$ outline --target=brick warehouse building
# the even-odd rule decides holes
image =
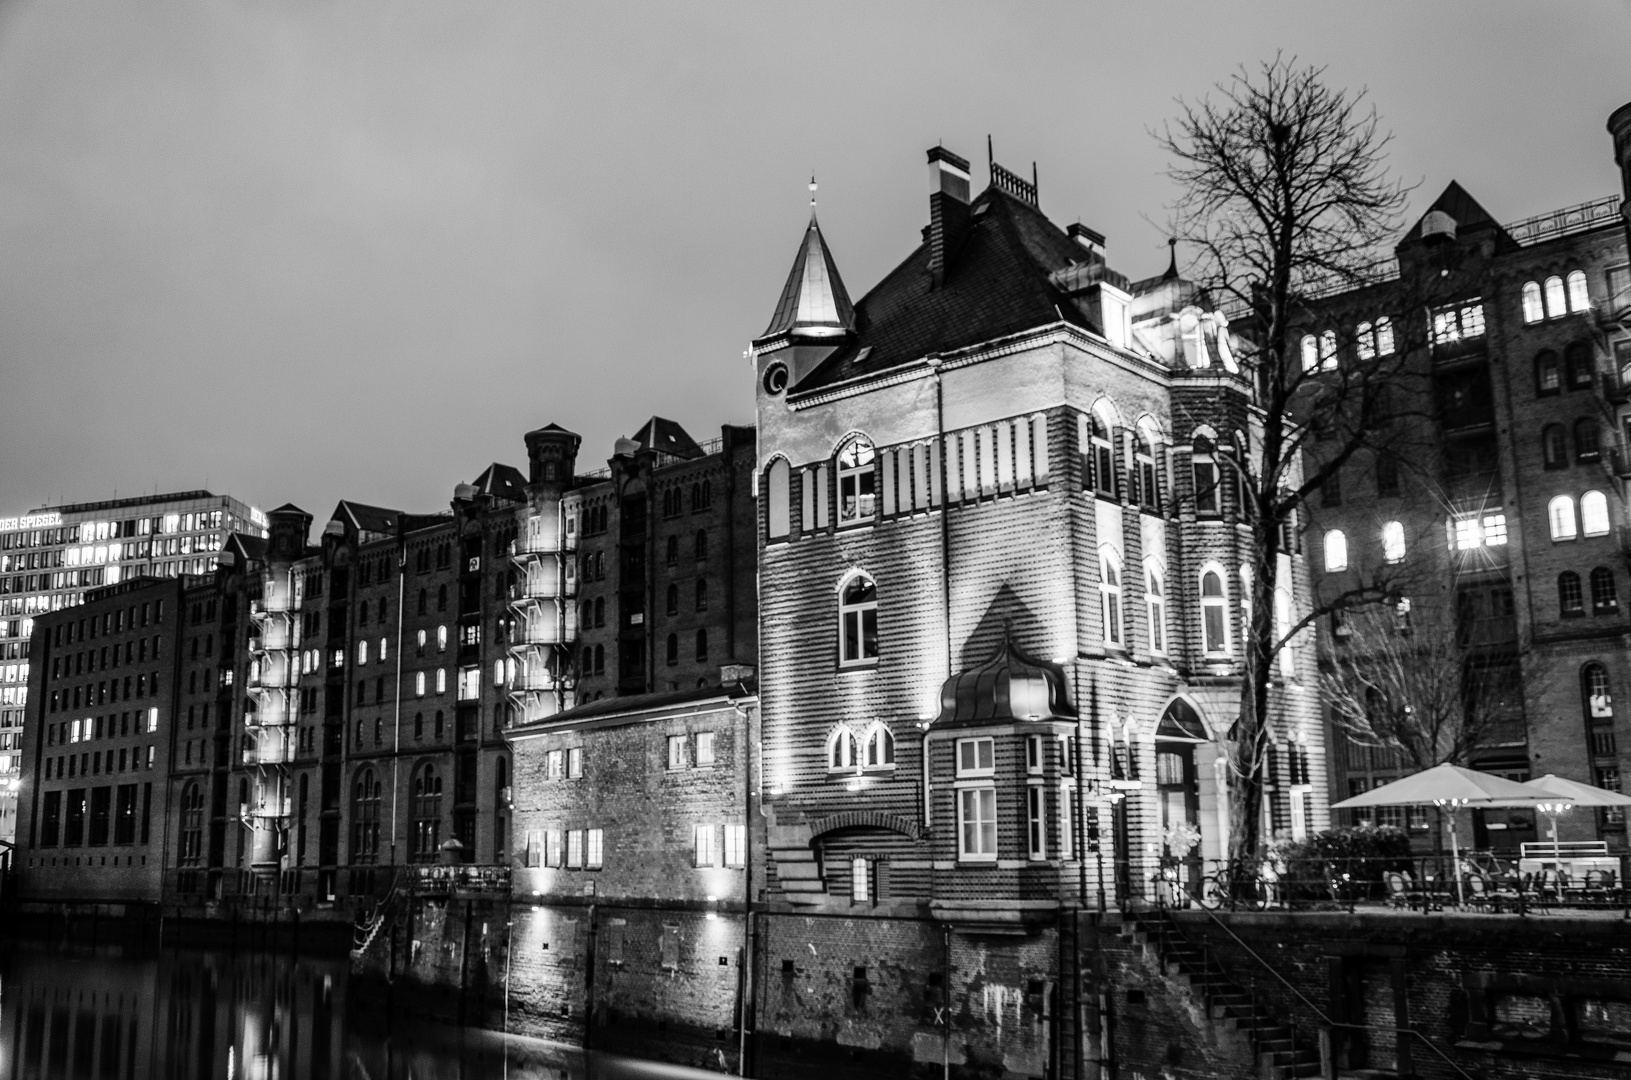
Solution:
[[[1387,453],[1359,456],[1326,491],[1314,515],[1317,581],[1334,589],[1388,560],[1419,580],[1409,600],[1422,633],[1454,633],[1467,649],[1467,662],[1499,694],[1499,709],[1471,756],[1471,765],[1518,780],[1550,773],[1620,791],[1631,745],[1631,624],[1627,620],[1627,480],[1631,471],[1631,270],[1619,200],[1611,197],[1502,226],[1460,185],[1452,183],[1400,241],[1386,282],[1325,300],[1327,316],[1304,338],[1304,353],[1320,355],[1316,335],[1338,344],[1334,364],[1351,348],[1376,348],[1378,325],[1384,347],[1414,348],[1392,403],[1413,444],[1435,447],[1422,468]],[[1389,750],[1333,736],[1332,788],[1346,796],[1389,781],[1413,768]],[[1547,838],[1549,825],[1527,809],[1463,813],[1475,846],[1515,853],[1520,842]],[[1628,846],[1623,813],[1585,810],[1558,819],[1560,840],[1606,840],[1616,852]],[[1415,335],[1397,310],[1401,284],[1425,277],[1443,283],[1422,335]],[[1362,818],[1405,826],[1426,844],[1429,815],[1388,807]],[[1631,122],[1622,109],[1613,128],[1623,171]],[[1349,650],[1347,626],[1322,630],[1323,648]]]

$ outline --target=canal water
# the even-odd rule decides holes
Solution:
[[[699,1077],[711,1074],[596,1055],[591,1061],[574,1049],[481,1029],[440,1026],[389,1008],[374,985],[352,984],[347,958],[182,948],[138,954],[113,949],[59,948],[16,941],[0,948],[0,1080],[444,1080],[607,1080],[627,1076]]]

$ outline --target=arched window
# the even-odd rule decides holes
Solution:
[[[839,654],[841,666],[868,664],[875,662],[879,655],[876,588],[874,580],[864,573],[855,573],[841,585],[839,608],[840,647]]]
[[[880,721],[872,724],[867,732],[864,755],[864,767],[871,769],[892,768],[895,764],[895,741],[891,729]]]
[[[1340,530],[1333,529],[1326,532],[1324,538],[1324,562],[1326,572],[1339,572],[1345,570],[1348,564],[1348,555],[1345,534]]]
[[[859,763],[857,740],[852,729],[846,725],[839,725],[829,734],[826,745],[826,758],[828,771],[839,771],[855,768]]]
[[[1216,514],[1218,510],[1217,484],[1218,474],[1213,441],[1207,435],[1198,434],[1193,437],[1191,459],[1195,504],[1198,514]]]
[[[1559,318],[1567,313],[1564,282],[1562,278],[1554,275],[1545,280],[1545,300],[1548,317],[1553,318]]]
[[[1606,668],[1598,662],[1589,662],[1582,669],[1582,689],[1584,709],[1588,718],[1596,719],[1613,718],[1613,701],[1610,684]]]
[[[447,606],[448,594],[447,586],[445,584],[438,586],[437,603],[437,611],[445,611]]]
[[[1319,354],[1318,343],[1313,335],[1306,335],[1301,339],[1300,346],[1302,367],[1304,372],[1309,373],[1317,371],[1319,366]]]
[[[204,817],[204,798],[198,783],[189,783],[183,794],[180,847],[178,865],[185,867],[202,865],[202,844]]]
[[[1146,433],[1140,431],[1136,433],[1134,480],[1136,486],[1133,495],[1133,501],[1143,506],[1153,509],[1159,509],[1159,492],[1153,443]]]
[[[415,772],[411,788],[411,838],[410,854],[415,861],[426,862],[434,861],[438,853],[440,842],[442,779],[432,764],[426,763]]]
[[[1154,559],[1146,561],[1146,583],[1145,590],[1151,652],[1165,653],[1165,602],[1164,575]]]
[[[419,740],[424,737],[424,721],[423,712],[415,713],[414,722],[414,739]],[[586,666],[589,661],[587,655],[585,660]],[[590,651],[586,646],[585,652],[586,654]]]
[[[1522,286],[1522,315],[1524,323],[1535,323],[1544,320],[1544,308],[1542,300],[1540,284],[1534,281],[1529,281]]]
[[[1203,649],[1208,654],[1224,654],[1228,652],[1226,595],[1224,590],[1222,573],[1215,569],[1208,569],[1203,572],[1200,583],[1203,637]]]
[[[1548,517],[1551,538],[1555,541],[1575,539],[1577,535],[1574,500],[1569,495],[1558,495],[1549,502]]]
[[[356,863],[371,863],[377,861],[379,851],[382,787],[372,768],[362,768],[357,774],[354,782],[351,812],[352,829],[351,842],[351,862]]]
[[[875,515],[875,453],[873,445],[865,436],[855,435],[843,444],[837,456],[838,494],[838,521],[840,525],[852,524],[872,520]]]
[[[1374,359],[1377,354],[1376,349],[1373,323],[1365,321],[1358,324],[1355,331],[1357,358],[1363,361]]]
[[[358,612],[358,626],[366,626],[368,622],[369,608],[368,600],[364,600],[359,603]],[[363,566],[368,565],[364,562]]]
[[[420,588],[418,595],[418,614],[423,615],[427,613],[428,609],[428,595],[426,589]]]
[[[1585,493],[1580,500],[1580,512],[1581,530],[1584,535],[1590,537],[1606,535],[1610,530],[1610,523],[1607,499],[1601,491],[1592,490]]]
[[[599,675],[604,674],[605,666],[604,644],[597,644],[594,648],[594,674]]]
[[[766,479],[767,505],[767,534],[769,539],[787,538],[791,530],[791,495],[790,490],[791,470],[788,461],[783,458],[777,458],[768,469]]]
[[[706,509],[711,507],[712,498],[711,495],[711,480],[703,479],[701,486],[701,508]]]
[[[1609,568],[1600,566],[1593,569],[1590,575],[1593,613],[1598,614],[1612,613],[1618,610],[1617,587],[1613,572]]]
[[[1577,460],[1584,462],[1598,460],[1600,456],[1599,430],[1596,420],[1590,417],[1584,417],[1577,420],[1574,425],[1575,452]]]
[[[1338,366],[1337,340],[1334,331],[1326,330],[1319,337],[1319,352],[1320,370],[1325,371],[1335,371]]]
[[[1122,590],[1120,561],[1114,550],[1107,547],[1101,549],[1100,572],[1101,616],[1103,620],[1103,637],[1106,642],[1118,645],[1123,644],[1124,638],[1122,619]]]
[[[1555,394],[1561,390],[1561,370],[1558,354],[1551,350],[1545,350],[1537,354],[1534,363],[1537,394],[1543,396]]]
[[[700,612],[708,610],[708,584],[706,579],[700,577],[695,584],[695,611]]]
[[[1586,276],[1582,271],[1577,269],[1570,272],[1566,278],[1568,298],[1568,304],[1570,312],[1581,312],[1590,309],[1590,302]]]
[[[1561,424],[1554,423],[1546,426],[1542,432],[1543,467],[1553,469],[1566,467],[1568,462],[1564,428]]]
[[[1385,561],[1389,563],[1397,563],[1403,560],[1406,554],[1406,543],[1403,525],[1397,521],[1389,521],[1383,526],[1382,536]]]
[[[594,602],[594,623],[597,628],[604,627],[605,623],[605,608],[604,597],[597,597]]]
[[[1560,613],[1564,616],[1583,614],[1584,606],[1581,579],[1575,571],[1563,571],[1558,578],[1558,589]]]
[[[1114,449],[1109,432],[1100,418],[1095,414],[1090,414],[1090,450],[1093,469],[1094,490],[1112,497],[1117,496]]]
[[[1387,356],[1393,354],[1395,347],[1394,334],[1390,316],[1384,316],[1378,318],[1376,325],[1376,351],[1379,356]]]
[[[679,557],[679,540],[678,536],[672,535],[665,540],[665,564],[671,567],[677,565]]]
[[[1593,384],[1593,365],[1591,346],[1583,342],[1575,342],[1566,347],[1564,357],[1566,370],[1570,389],[1589,389]]]
[[[667,636],[666,645],[666,663],[671,666],[677,665],[679,658],[679,646],[677,634],[671,633]]]
[[[679,592],[677,584],[671,584],[667,586],[666,595],[666,613],[669,615],[677,615],[679,607]]]
[[[1278,659],[1282,676],[1290,678],[1296,674],[1296,651],[1292,640],[1288,637],[1293,620],[1293,597],[1289,590],[1278,587],[1275,591],[1274,628],[1276,639],[1282,641],[1278,655]]]
[[[706,530],[697,530],[694,539],[694,557],[696,561],[705,561],[708,556],[708,535]]]
[[[695,633],[695,658],[697,663],[705,663],[708,658],[708,638],[706,629],[698,629]]]

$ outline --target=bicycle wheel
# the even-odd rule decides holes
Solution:
[[[1208,910],[1217,910],[1229,901],[1229,885],[1227,877],[1222,875],[1207,875],[1200,881],[1199,900],[1202,907]]]

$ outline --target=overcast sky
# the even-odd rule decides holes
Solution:
[[[584,435],[584,470],[654,412],[677,420],[699,439],[752,419],[752,381],[741,352],[766,325],[802,233],[810,172],[818,175],[822,226],[853,298],[911,251],[927,218],[925,150],[939,141],[974,161],[983,187],[988,132],[1001,162],[1023,173],[1038,162],[1042,207],[1061,224],[1079,219],[1107,234],[1110,264],[1135,279],[1164,268],[1164,161],[1149,135],[1187,97],[1281,48],[1327,67],[1333,84],[1368,87],[1392,132],[1394,171],[1420,184],[1417,211],[1454,177],[1503,222],[1616,192],[1606,115],[1631,97],[1631,4],[1180,4],[479,4],[454,4],[0,3],[0,516],[41,505],[207,486],[266,507],[294,500],[323,521],[339,497],[428,512],[494,459],[524,467],[523,432],[553,420]]]

